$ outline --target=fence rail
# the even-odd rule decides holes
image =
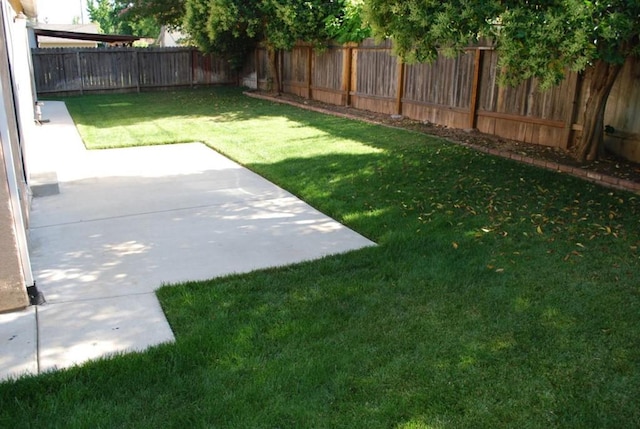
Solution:
[[[221,58],[202,54],[193,48],[70,48],[32,49],[36,89],[39,95],[47,95],[115,91],[122,92],[139,91],[153,88],[237,83],[237,75],[230,67],[227,61]]]

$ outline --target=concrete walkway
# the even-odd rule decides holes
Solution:
[[[117,352],[140,350],[175,339],[153,291],[163,284],[202,279],[289,264],[373,245],[370,241],[319,212],[287,192],[199,143],[94,151],[86,151],[64,104],[60,102],[46,102],[42,116],[51,121],[37,128],[37,137],[27,152],[34,193],[29,231],[31,262],[38,287],[44,293],[47,303],[22,312],[0,315],[0,379],[68,367]]]

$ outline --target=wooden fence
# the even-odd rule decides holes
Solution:
[[[490,48],[474,48],[455,58],[440,57],[431,64],[404,64],[394,55],[390,41],[379,44],[369,39],[357,45],[332,46],[318,53],[310,46],[302,44],[289,51],[280,53],[278,64],[284,92],[336,105],[343,105],[393,115],[402,115],[409,118],[461,129],[476,129],[481,132],[519,141],[566,149],[572,146],[581,128],[582,113],[589,88],[578,73],[570,72],[560,86],[540,92],[537,79],[531,79],[516,87],[501,87],[497,81],[497,53]],[[617,130],[605,138],[607,145],[631,159],[640,161],[640,122],[637,118],[640,111],[640,60],[629,59],[618,80],[610,97],[606,113],[606,124]],[[243,84],[266,90],[269,80],[265,48],[258,48],[245,67]]]
[[[581,131],[582,114],[588,92],[588,84],[578,73],[570,73],[559,86],[547,91],[539,91],[537,80],[531,79],[514,88],[502,87],[497,84],[497,53],[489,48],[473,48],[456,58],[441,57],[431,64],[404,64],[394,55],[390,41],[379,44],[368,38],[363,43],[332,46],[319,52],[309,45],[301,44],[277,57],[284,92],[315,100],[424,121],[455,128],[472,129],[518,141],[569,149]],[[61,49],[35,49],[32,53],[38,95],[75,94],[116,91],[139,91],[157,88],[219,84],[237,84],[264,89],[271,85],[265,48],[258,48],[248,59],[239,77],[222,58],[204,55],[191,48],[100,48],[90,49],[65,48]],[[616,131],[605,135],[607,146],[628,158],[640,162],[640,63],[639,59],[628,59],[610,96],[604,121]]]
[[[230,67],[228,62],[218,57],[203,54],[192,48],[120,48],[71,48],[37,49],[32,50],[36,90],[39,95],[81,94],[93,92],[132,92],[157,88],[220,84],[237,84],[237,74]]]

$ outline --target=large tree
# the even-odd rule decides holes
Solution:
[[[609,94],[619,72],[627,57],[640,54],[640,0],[527,0],[523,1],[503,0],[470,1],[466,0],[366,0],[366,12],[376,34],[383,37],[391,37],[398,54],[409,62],[421,62],[433,60],[439,52],[452,53],[459,52],[473,42],[485,37],[494,40],[499,53],[502,84],[515,84],[532,77],[540,79],[542,88],[548,88],[563,79],[566,70],[583,71],[589,89],[582,121],[582,133],[574,149],[576,158],[583,161],[596,159],[602,150],[604,112]]]
[[[281,91],[276,62],[276,51],[291,49],[298,40],[318,44],[325,43],[336,36],[338,30],[352,16],[345,13],[346,5],[353,6],[354,0],[186,0],[186,16],[183,27],[203,50],[237,56],[254,47],[257,42],[265,43],[268,52],[270,73],[273,80],[272,88],[276,93]]]

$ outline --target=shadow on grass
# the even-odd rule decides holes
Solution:
[[[146,92],[135,94],[102,94],[67,97],[63,99],[74,118],[79,117],[82,112],[82,119],[78,121],[76,125],[88,125],[99,128],[109,128],[120,125],[129,125],[143,122],[169,118],[195,117],[202,118],[211,117],[214,121],[223,122],[242,121],[254,118],[258,115],[270,116],[270,106],[274,103],[260,103],[255,106],[250,99],[243,97],[238,87],[219,87],[172,91]],[[105,121],[105,116],[110,119]]]

